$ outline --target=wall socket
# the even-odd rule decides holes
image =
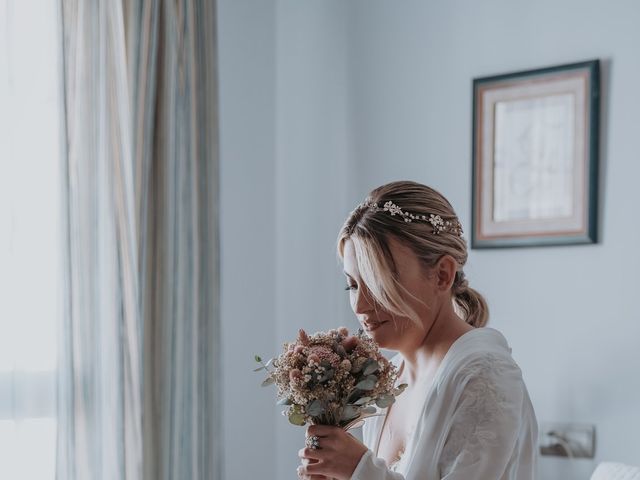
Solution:
[[[591,424],[551,422],[542,422],[539,427],[539,438],[540,454],[565,457],[570,458],[593,458],[595,453],[595,426]]]

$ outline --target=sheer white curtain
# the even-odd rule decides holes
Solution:
[[[60,87],[58,71],[58,21],[56,0],[0,0],[0,478],[53,480],[55,472],[55,442],[56,430],[55,383],[60,290],[61,248],[59,223],[60,219]]]
[[[60,0],[63,27],[66,169],[64,173],[67,244],[64,319],[59,365],[57,472],[59,480],[219,479],[221,469],[220,395],[215,386],[221,375],[219,356],[217,193],[217,141],[215,0],[120,0],[106,1]]]

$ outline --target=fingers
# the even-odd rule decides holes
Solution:
[[[306,435],[307,437],[312,436],[324,437],[343,431],[339,427],[324,425],[311,425],[307,428]]]
[[[324,475],[306,475],[302,473],[301,468],[302,467],[298,467],[298,477],[302,480],[330,480],[330,478]]]
[[[304,471],[304,467],[300,466],[297,468],[297,472],[298,476],[301,480],[329,480],[329,477],[325,476],[326,475],[312,474],[305,474]]]
[[[298,467],[298,471],[299,475],[323,475],[328,472],[326,472],[327,467],[324,462],[318,462],[314,463],[310,463],[306,465]]]
[[[319,449],[303,448],[298,451],[298,456],[301,458],[311,459],[315,459],[317,460],[321,459],[324,453]]]

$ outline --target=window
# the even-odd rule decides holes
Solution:
[[[60,108],[58,4],[55,0],[0,0],[0,479],[53,479],[55,475],[55,443],[56,439],[55,398],[57,327],[61,307],[60,176]]]

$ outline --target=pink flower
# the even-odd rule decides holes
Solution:
[[[357,345],[359,341],[357,337],[351,336],[349,336],[342,342],[345,349],[348,352],[352,351]]]
[[[304,347],[305,346],[300,345],[296,345],[294,348],[294,352],[295,354],[299,354],[303,353]]]
[[[310,341],[310,340],[306,332],[302,329],[300,329],[298,335],[298,337],[297,342],[301,345],[305,346],[309,345]]]
[[[338,332],[338,333],[344,337],[347,337],[349,334],[348,329],[345,327],[339,327]]]
[[[313,354],[315,358],[318,358],[319,362],[326,361],[332,365],[332,366],[337,367],[341,360],[340,356],[334,352],[329,347],[322,345],[316,345],[309,348],[309,357]]]
[[[298,369],[291,369],[289,373],[289,377],[291,382],[295,382],[297,380],[301,380],[303,377],[302,372]]]
[[[312,362],[318,364],[320,363],[320,359],[318,355],[313,353],[307,357],[310,364]]]
[[[351,362],[347,359],[346,359],[342,361],[341,364],[342,369],[348,372],[351,370],[352,366]]]

